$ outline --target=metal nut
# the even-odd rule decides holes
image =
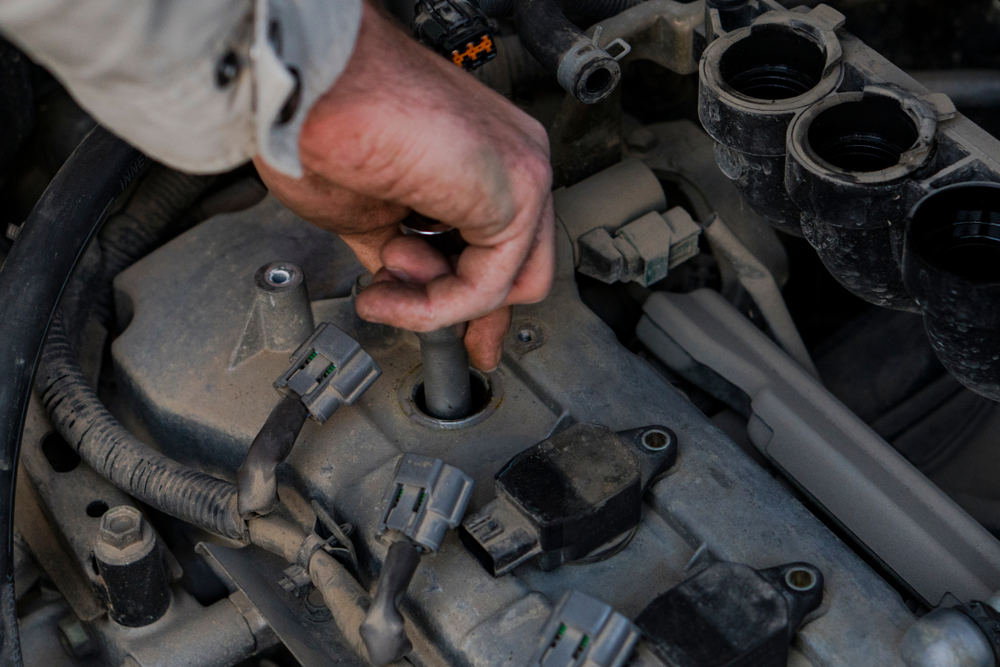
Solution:
[[[102,541],[108,545],[122,550],[134,544],[141,542],[143,538],[143,516],[136,508],[129,506],[118,506],[105,513],[102,518],[100,533]]]

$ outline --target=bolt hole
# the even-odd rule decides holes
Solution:
[[[812,571],[802,568],[794,568],[787,572],[785,578],[786,584],[793,590],[802,592],[811,590],[816,584],[816,576]]]
[[[808,133],[808,142],[818,156],[827,162],[846,171],[863,172],[877,171],[897,165],[902,154],[916,143],[918,136],[916,125],[895,99],[875,95],[833,106],[820,113],[811,123]]]
[[[100,518],[108,511],[109,507],[106,502],[98,500],[99,501],[94,501],[88,504],[86,508],[86,514],[92,518]]]
[[[591,94],[596,94],[605,90],[610,84],[613,78],[611,72],[606,68],[602,67],[591,73],[586,79],[585,86],[586,91]]]
[[[670,437],[668,433],[660,430],[650,430],[643,434],[642,439],[642,444],[648,449],[654,451],[659,451],[667,447],[670,441]]]
[[[283,285],[289,282],[292,278],[292,273],[290,270],[283,268],[278,268],[268,271],[268,281],[275,285]]]
[[[470,373],[471,389],[470,414],[462,419],[467,419],[479,413],[489,404],[492,394],[490,387],[486,381],[475,373]],[[419,411],[435,420],[444,422],[461,420],[442,420],[429,414],[426,407],[426,400],[423,381],[414,387],[413,402]]]
[[[822,78],[826,59],[823,50],[817,43],[785,26],[773,25],[756,28],[745,38],[732,44],[721,57],[719,64],[722,77],[734,90],[748,97],[764,100],[785,100],[802,95],[816,86]]]
[[[60,473],[66,473],[75,469],[79,464],[81,459],[78,453],[74,451],[59,433],[54,432],[46,436],[42,441],[41,448],[43,454],[54,471]]]
[[[534,332],[528,329],[523,329],[517,334],[517,338],[520,342],[527,343],[531,342],[534,338]]]

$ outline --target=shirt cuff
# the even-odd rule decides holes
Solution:
[[[253,65],[257,93],[256,136],[257,151],[270,166],[283,173],[297,178],[303,176],[298,144],[301,128],[309,111],[318,98],[329,90],[345,68],[354,48],[361,21],[363,8],[361,0],[255,0],[255,35],[250,54]]]
[[[362,0],[201,0],[189,3],[172,0],[5,0],[0,3],[0,29],[39,63],[46,66],[62,81],[80,104],[106,127],[162,163],[186,171],[203,174],[228,170],[259,154],[271,167],[294,178],[303,175],[297,140],[303,123],[313,103],[331,87],[350,60],[361,22]]]

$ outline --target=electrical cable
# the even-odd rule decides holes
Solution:
[[[141,153],[103,128],[97,127],[87,135],[53,179],[30,214],[0,271],[0,440],[0,497],[6,505],[0,509],[0,533],[4,542],[0,558],[0,663],[9,667],[20,667],[22,663],[18,633],[13,564],[13,526],[15,485],[22,431],[35,372],[46,335],[65,287],[87,244],[100,227],[113,204],[143,170],[148,161]]]

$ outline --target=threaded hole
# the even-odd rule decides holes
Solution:
[[[277,269],[272,269],[268,274],[268,280],[275,285],[282,285],[290,281],[292,277],[291,273],[288,269],[282,268]]]
[[[736,91],[748,97],[764,100],[782,100],[799,96],[814,88],[822,78],[826,58],[820,46],[815,42],[785,26],[775,25],[756,28],[745,38],[732,44],[720,58],[720,70],[723,80]]]
[[[820,113],[812,122],[808,131],[808,142],[819,157],[840,169],[857,172],[874,172],[897,165],[902,154],[916,143],[919,135],[914,121],[902,108],[897,100],[881,96],[869,96],[862,99],[833,106]]]
[[[926,262],[940,269],[971,281],[985,283],[1000,282],[1000,186],[988,184],[970,184],[944,190],[925,198],[914,212],[910,232],[913,247]]]

